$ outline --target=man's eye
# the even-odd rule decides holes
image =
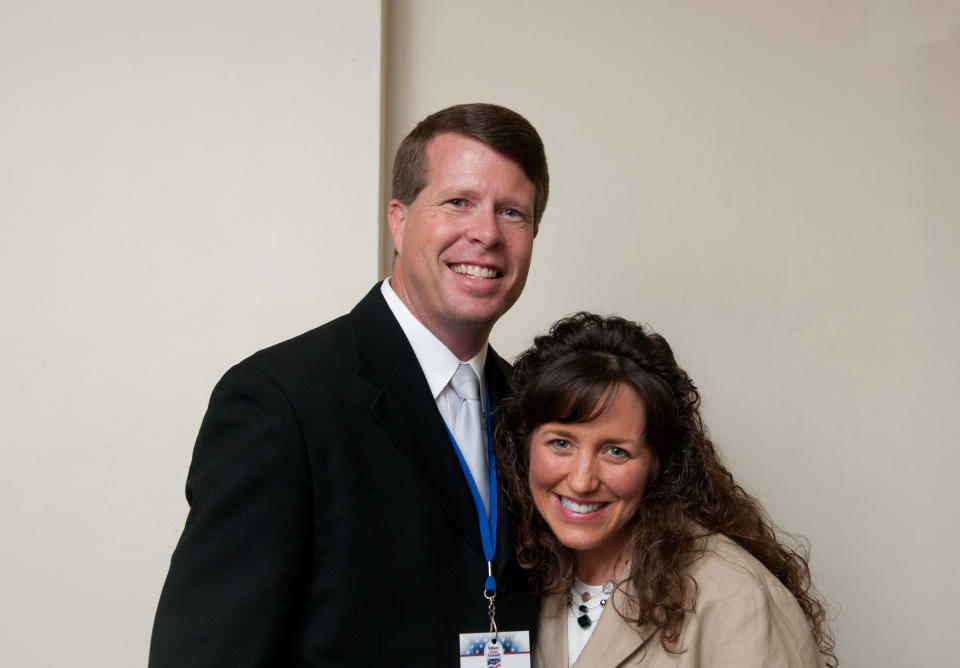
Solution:
[[[455,207],[461,207],[466,205],[466,200],[462,198],[454,198],[446,202]]]

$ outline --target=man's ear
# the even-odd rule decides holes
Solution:
[[[389,202],[387,214],[388,224],[395,249],[398,254],[402,252],[403,233],[405,221],[407,213],[407,206],[398,200],[394,199]]]

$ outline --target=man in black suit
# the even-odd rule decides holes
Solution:
[[[150,649],[151,667],[318,666],[458,666],[458,633],[487,631],[489,623],[485,589],[489,567],[496,580],[496,621],[501,630],[531,629],[538,602],[514,557],[508,512],[495,484],[484,491],[484,459],[483,447],[458,459],[452,440],[454,413],[463,402],[449,382],[465,365],[478,375],[484,412],[505,395],[507,365],[486,343],[493,324],[521,295],[529,266],[533,240],[547,200],[548,172],[542,143],[533,126],[514,112],[494,105],[472,104],[443,109],[420,122],[398,149],[388,220],[397,253],[391,279],[373,288],[348,315],[258,353],[230,369],[215,388],[196,443],[186,489],[190,510],[159,602]],[[496,552],[485,556],[480,527],[497,511]]]

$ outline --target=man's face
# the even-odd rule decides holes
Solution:
[[[523,289],[529,267],[535,233],[533,219],[534,186],[517,164],[477,140],[448,132],[434,137],[426,147],[427,184],[409,206],[394,199],[389,205],[388,220],[397,254],[390,285],[414,315],[461,359],[475,353],[498,318],[512,306]]]

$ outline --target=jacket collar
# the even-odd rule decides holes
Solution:
[[[424,483],[451,518],[466,540],[482,555],[482,549],[474,503],[433,396],[414,353],[399,324],[387,306],[378,283],[350,313],[356,342],[357,373],[381,388],[370,407],[372,414],[390,436],[396,446],[421,474]],[[507,389],[506,371],[510,367],[490,348],[484,369],[493,407],[505,396]],[[506,505],[502,492],[498,491],[498,510],[499,522],[496,555],[496,574],[501,573],[513,550]]]
[[[655,628],[648,626],[639,628],[625,621],[616,611],[622,611],[629,615],[634,613],[636,607],[622,589],[616,589],[611,602],[614,609],[605,610],[599,619],[591,637],[572,668],[585,668],[598,665],[619,666],[637,652],[656,632]],[[567,617],[569,613],[566,594],[559,594],[547,598],[543,602],[537,645],[535,649],[538,655],[535,661],[536,666],[568,666],[568,656]]]

